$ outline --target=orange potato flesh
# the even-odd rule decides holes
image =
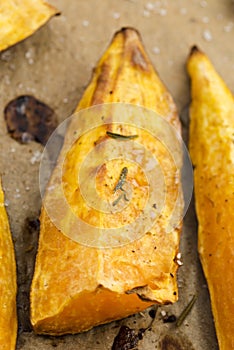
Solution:
[[[194,165],[195,196],[196,210],[199,224],[198,235],[198,248],[205,276],[208,284],[217,335],[220,349],[225,350],[234,349],[234,324],[233,320],[234,308],[234,300],[233,296],[234,280],[233,268],[234,260],[234,216],[233,212],[234,204],[234,160],[233,156],[234,146],[233,142],[234,128],[234,97],[214,68],[206,55],[194,47],[188,59],[188,70],[191,80],[191,89],[192,101],[190,109],[190,150],[192,161]]]
[[[0,303],[1,307],[0,314],[0,350],[14,350],[16,345],[17,327],[16,302],[16,292],[17,288],[16,283],[16,267],[14,251],[11,234],[6,211],[4,205],[4,196],[1,185],[1,180],[0,183]]]
[[[42,0],[1,0],[0,22],[1,36],[0,47],[0,51],[4,50],[13,45],[23,40],[31,35],[39,28],[44,24],[53,16],[59,13],[57,9]]]
[[[87,330],[96,325],[122,318],[146,308],[154,303],[164,304],[176,302],[178,295],[176,277],[177,265],[175,258],[178,252],[181,225],[167,233],[168,217],[181,185],[175,180],[177,170],[174,163],[166,158],[161,144],[142,129],[135,130],[133,126],[127,125],[120,127],[110,123],[101,126],[86,135],[82,135],[70,148],[62,165],[62,157],[67,151],[67,146],[79,124],[74,118],[67,129],[63,148],[56,167],[50,180],[49,186],[56,185],[59,168],[63,170],[64,193],[68,202],[74,213],[91,224],[103,227],[121,226],[126,221],[130,222],[135,219],[139,208],[143,207],[147,197],[146,179],[143,172],[126,160],[120,160],[106,163],[99,172],[96,179],[97,190],[101,198],[114,197],[113,190],[123,166],[129,167],[128,180],[134,188],[134,195],[126,214],[106,215],[86,205],[77,182],[76,176],[87,152],[95,147],[95,143],[106,138],[106,131],[138,134],[138,138],[149,151],[157,155],[159,162],[163,163],[168,194],[164,210],[152,229],[139,239],[120,247],[105,249],[85,246],[74,241],[67,237],[57,229],[43,205],[41,215],[41,226],[39,244],[34,276],[31,289],[31,322],[36,333],[55,334],[75,333]],[[144,50],[138,33],[133,29],[126,28],[116,33],[110,45],[97,65],[92,78],[77,108],[79,110],[98,104],[110,102],[118,102],[138,104],[153,110],[161,115],[180,132],[180,124],[174,103],[170,95],[154,70]],[[63,211],[61,221],[72,228],[71,217],[69,211]],[[49,192],[47,191],[44,204],[49,202]],[[183,211],[182,200],[178,207],[179,212]],[[52,197],[58,194],[54,191]]]

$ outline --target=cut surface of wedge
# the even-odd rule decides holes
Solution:
[[[176,302],[178,295],[176,277],[177,265],[176,256],[178,252],[181,222],[167,233],[168,222],[177,196],[181,194],[180,176],[181,158],[178,168],[166,153],[160,142],[152,137],[145,130],[124,124],[114,124],[110,113],[107,122],[82,135],[68,147],[79,127],[80,118],[72,119],[66,132],[64,144],[47,188],[41,214],[41,226],[38,251],[31,291],[31,320],[34,330],[38,333],[54,335],[86,331],[94,326],[127,316],[145,309],[154,303],[164,304]],[[48,214],[48,206],[58,212],[62,209],[53,204],[58,196],[57,186],[61,180],[69,209],[62,210],[61,220],[65,228],[73,229],[73,215],[77,215],[93,227],[109,229],[120,227],[135,220],[147,201],[149,190],[144,172],[135,164],[124,157],[124,151],[127,147],[126,141],[113,139],[123,150],[123,156],[104,162],[103,166],[94,171],[96,190],[101,201],[108,201],[111,197],[111,205],[122,193],[123,197],[115,206],[121,205],[125,199],[126,209],[107,215],[104,211],[95,209],[85,201],[77,179],[79,168],[84,162],[87,154],[91,153],[97,145],[101,145],[101,153],[106,154],[106,139],[112,138],[107,134],[137,135],[137,140],[153,155],[157,155],[158,163],[162,162],[165,172],[164,177],[167,193],[163,209],[152,227],[139,238],[118,246],[108,248],[82,244],[66,236]],[[152,66],[146,54],[139,35],[134,29],[125,28],[116,33],[111,43],[97,65],[92,78],[77,108],[78,113],[89,107],[110,103],[117,103],[139,105],[152,110],[180,133],[180,125],[174,102]],[[181,197],[176,208],[179,214],[183,213],[183,202]],[[128,185],[134,190],[125,198]],[[87,174],[85,181],[91,180],[92,172]],[[122,180],[123,188],[118,187]]]

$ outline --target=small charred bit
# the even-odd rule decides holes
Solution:
[[[121,171],[119,179],[117,184],[114,189],[114,193],[115,192],[119,189],[123,190],[122,187],[124,184],[125,183],[128,171],[128,168],[126,167],[124,167]]]
[[[153,309],[150,310],[152,315],[151,317],[152,319],[149,324],[146,328],[140,328],[138,331],[134,329],[132,329],[126,326],[121,326],[121,327],[117,335],[114,340],[114,342],[112,346],[112,350],[122,350],[135,349],[138,344],[138,341],[143,339],[143,336],[146,331],[151,329],[153,323],[156,317],[157,313],[158,306],[156,304]]]
[[[166,315],[163,319],[163,323],[171,323],[176,322],[177,319],[175,315],[173,314],[171,315]]]
[[[195,304],[197,297],[196,293],[192,298],[188,304],[177,319],[176,324],[177,327],[180,327],[192,309],[194,304]]]
[[[117,139],[125,141],[134,139],[138,137],[138,135],[124,135],[116,133],[110,132],[111,131],[106,131],[106,135],[114,139]]]
[[[40,143],[45,146],[50,136],[57,126],[57,118],[52,108],[40,101],[34,97],[29,95],[24,95],[18,97],[7,104],[4,110],[4,115],[7,126],[8,131],[11,137],[17,141],[21,143],[27,143],[31,141],[35,141]]]
[[[138,344],[139,338],[138,332],[136,330],[132,329],[127,326],[121,326],[121,327],[116,337],[115,338],[111,349],[114,350],[127,350],[135,348]]]
[[[35,231],[39,231],[40,227],[40,222],[39,218],[35,217],[31,218],[27,218],[25,222],[25,223],[27,227],[29,232],[31,233]]]

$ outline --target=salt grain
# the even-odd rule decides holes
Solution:
[[[181,14],[183,15],[187,14],[187,9],[185,8],[181,8],[180,11]]]
[[[159,14],[162,16],[166,16],[167,12],[167,10],[163,8],[162,7],[159,11]]]
[[[33,155],[30,160],[30,163],[33,165],[38,162],[40,162],[41,158],[42,155],[40,151],[35,151],[33,154]]]
[[[28,61],[28,62],[31,66],[34,62],[34,61],[31,57]]]
[[[63,102],[64,104],[68,103],[68,98],[67,97],[63,99]]]
[[[230,32],[232,30],[233,26],[233,22],[229,22],[225,27],[224,25],[224,31],[226,32]]]
[[[167,311],[163,310],[161,312],[161,316],[164,317],[165,317],[167,313],[165,312]]]
[[[5,81],[6,85],[10,85],[11,81],[10,83],[10,77],[7,75],[5,75]]]
[[[26,191],[29,191],[30,189],[29,185],[28,187],[27,185],[25,188]]]
[[[205,30],[204,30],[203,34],[203,38],[208,42],[210,42],[212,39],[213,38],[211,32],[207,29]]]
[[[10,203],[10,201],[6,199],[4,203],[6,207],[8,207]]]
[[[150,12],[148,10],[144,10],[143,12],[143,16],[146,17],[150,17]]]
[[[200,6],[203,7],[203,8],[207,6],[207,1],[203,0],[200,2]]]
[[[1,54],[1,59],[2,61],[6,61],[7,62],[11,60],[11,52],[10,51],[6,51]]]
[[[114,12],[113,15],[112,15],[114,19],[119,19],[120,17],[120,13],[116,12]]]
[[[146,10],[151,11],[154,9],[155,5],[152,3],[150,2],[145,5]]]
[[[205,23],[209,23],[209,17],[205,16],[202,18],[202,22]]]
[[[182,255],[181,252],[179,252],[176,257],[177,259],[181,259]]]
[[[25,54],[25,58],[27,59],[31,58],[32,52],[31,54],[31,50],[27,51]]]
[[[87,20],[83,20],[82,24],[84,27],[88,27],[89,25],[89,21]]]
[[[160,48],[158,47],[154,47],[153,46],[152,51],[154,54],[159,54],[160,52]]]

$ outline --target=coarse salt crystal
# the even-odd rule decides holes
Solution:
[[[176,257],[178,258],[176,259],[181,259],[182,255],[181,252],[179,252]]]
[[[10,61],[11,57],[11,52],[10,51],[6,51],[1,54],[1,59],[4,61]]]
[[[161,316],[164,317],[165,317],[167,313],[165,312],[167,311],[163,310],[161,312]]]
[[[33,58],[30,58],[28,61],[28,62],[31,66],[34,62]]]
[[[212,36],[211,32],[207,29],[205,30],[204,30],[203,34],[203,38],[208,42],[210,42],[212,40]]]
[[[203,0],[200,2],[200,6],[203,7],[203,8],[207,6],[207,1]]]
[[[32,54],[30,50],[25,53],[25,58],[29,59],[30,57],[31,59],[31,54]]]
[[[143,16],[146,17],[150,17],[150,12],[148,10],[144,10],[143,12]]]
[[[83,20],[82,24],[84,27],[88,27],[89,25],[89,21],[87,20]]]
[[[162,16],[166,16],[167,12],[167,10],[163,8],[162,7],[159,11],[159,14]]]
[[[154,54],[159,54],[160,52],[160,48],[158,47],[154,47],[153,46],[152,51]]]
[[[230,32],[232,30],[233,26],[233,22],[229,22],[225,27],[224,25],[224,31],[226,32]]]
[[[42,155],[40,151],[35,151],[33,155],[30,160],[30,163],[33,165],[38,162],[40,162],[41,158]]]
[[[67,97],[63,99],[63,102],[64,104],[68,103],[68,98]]]
[[[180,11],[181,14],[184,15],[187,13],[187,9],[185,8],[181,8]]]
[[[205,16],[202,18],[202,22],[205,23],[209,23],[209,17]]]
[[[113,15],[112,15],[114,19],[119,19],[120,17],[120,13],[116,12],[114,12]]]
[[[154,9],[155,5],[152,3],[150,2],[146,4],[145,7],[148,11],[152,11]]]
[[[6,207],[8,207],[10,203],[10,201],[6,199],[4,203]]]

